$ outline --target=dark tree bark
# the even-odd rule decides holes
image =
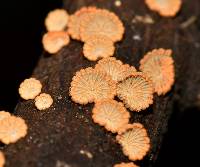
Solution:
[[[82,106],[72,102],[69,96],[69,89],[71,80],[75,72],[83,68],[96,65],[83,57],[82,49],[83,43],[72,40],[70,44],[65,47],[54,56],[50,56],[46,53],[43,54],[37,66],[34,71],[33,76],[39,79],[43,85],[42,91],[51,94],[54,100],[53,106],[45,111],[38,111],[34,105],[34,100],[23,101],[22,98],[16,107],[14,114],[23,117],[26,121],[29,128],[27,136],[16,143],[4,147],[3,150],[6,156],[6,166],[11,167],[59,167],[63,166],[68,167],[110,167],[117,163],[129,160],[123,154],[120,147],[115,140],[115,135],[108,132],[103,128],[94,123],[91,118],[91,111],[93,104]],[[182,9],[175,18],[164,18],[149,10],[142,0],[122,0],[122,7],[116,7],[113,0],[64,0],[64,8],[71,13],[83,6],[92,5],[108,9],[116,13],[122,20],[126,29],[124,39],[120,42],[115,44],[116,48],[115,57],[123,61],[138,68],[140,60],[146,52],[154,48],[171,48],[173,51],[173,57],[175,61],[176,75],[176,80],[175,85],[167,95],[158,97],[154,95],[154,104],[148,109],[139,113],[131,112],[131,122],[138,122],[143,123],[147,130],[151,140],[151,149],[145,159],[137,164],[144,166],[153,166],[156,160],[160,150],[164,136],[168,128],[168,121],[173,111],[173,106],[175,102],[182,109],[192,105],[199,105],[197,96],[200,91],[200,70],[198,70],[200,63],[200,58],[199,54],[200,48],[200,32],[198,31],[200,23],[194,19],[193,23],[184,22],[193,16],[198,18],[200,10],[200,4],[199,0],[188,1],[184,0]],[[135,15],[145,15],[148,14],[155,20],[154,24],[135,23],[131,22]],[[91,153],[92,157],[80,153],[80,149]],[[133,38],[136,34],[140,38]]]

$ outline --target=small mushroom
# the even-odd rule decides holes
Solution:
[[[147,132],[143,125],[139,123],[135,123],[133,124],[129,124],[123,127],[119,133],[118,134],[116,138],[119,143],[122,147],[123,152],[127,157],[128,155],[129,159],[134,161],[137,160],[141,160],[146,155],[150,148],[150,140],[147,134]]]
[[[106,37],[111,39],[114,42],[120,41],[122,39],[124,32],[124,27],[121,21],[118,17],[118,16],[111,12],[107,10],[103,9],[99,9],[94,12],[92,12],[85,17],[83,19],[81,23],[80,33],[82,41],[85,41],[83,42],[90,40],[91,35],[92,36],[99,35],[106,36]]]
[[[113,56],[115,48],[113,42],[108,38],[103,36],[99,36],[93,36],[89,38],[91,39],[86,42],[85,43],[83,49],[84,56],[88,59],[92,61],[96,61],[97,59],[102,58]]]
[[[150,9],[157,12],[162,16],[167,17],[172,17],[176,15],[180,9],[182,4],[182,0],[145,0],[145,2],[149,9]]]
[[[76,74],[73,78],[71,84],[70,91],[70,95],[73,101],[77,103],[84,104],[95,102],[99,101],[103,99],[113,99],[116,94],[116,83],[107,75],[106,74],[94,69],[90,67],[89,68],[83,69],[77,72]]]
[[[19,89],[19,93],[22,98],[26,100],[33,99],[38,95],[40,94],[42,87],[42,85],[40,81],[34,78],[28,78],[30,79],[25,79],[20,85]]]
[[[71,37],[72,38],[77,40],[81,40],[80,33],[80,29],[81,23],[84,19],[83,18],[87,16],[87,14],[91,13],[97,10],[97,8],[95,7],[82,7],[82,8],[75,12],[75,14],[74,14],[69,17],[68,32]]]
[[[48,108],[53,104],[53,100],[51,96],[49,94],[43,93],[41,94],[35,98],[35,106],[36,106],[38,110],[44,110]]]
[[[147,53],[140,62],[140,70],[146,74],[151,80],[153,84],[154,90],[158,95],[163,95],[170,91],[172,86],[174,83],[175,74],[174,69],[174,62],[172,56],[171,57],[172,51],[169,49],[164,49],[160,48],[162,49],[155,49],[152,51]]]
[[[132,111],[136,111],[138,112],[145,109],[149,107],[149,105],[153,103],[153,87],[151,82],[143,73],[139,72],[133,74],[122,81],[118,83],[117,88],[117,96],[124,102],[125,106],[131,110]]]
[[[45,34],[44,35],[42,41],[43,46],[45,50],[51,54],[57,53],[61,48],[69,44],[70,40],[68,33],[65,31],[51,31],[53,32],[49,32]]]
[[[27,126],[25,122],[22,118],[14,116],[11,116],[6,118],[1,121],[0,122],[0,141],[1,141],[5,144],[15,143],[16,142],[21,138],[22,138],[26,136],[28,127]]]
[[[52,11],[48,13],[48,14],[45,20],[45,25],[47,30],[50,31],[60,31],[65,30],[65,29],[67,26],[69,18],[69,16],[66,10],[62,9],[56,9]]]
[[[121,102],[118,102],[114,100],[106,100],[102,101],[95,103],[95,105],[92,111],[92,117],[94,122],[100,124],[100,125],[105,127],[108,131],[110,131],[114,133],[118,132],[119,129],[128,124],[130,116],[130,114],[129,113]]]
[[[118,82],[123,80],[132,74],[134,74],[136,71],[135,67],[131,66],[130,66],[127,64],[124,65],[121,61],[116,59],[117,58],[111,57],[107,58],[105,58],[99,61],[98,62],[95,67],[95,69],[97,69],[101,71],[106,73],[111,76],[114,81]]]

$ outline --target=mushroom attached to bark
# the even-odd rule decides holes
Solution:
[[[75,12],[75,14],[74,14],[69,17],[68,32],[71,37],[72,38],[77,40],[81,40],[80,33],[80,29],[81,23],[88,14],[93,12],[97,10],[97,8],[95,7],[82,7],[82,8]]]
[[[91,12],[90,14],[83,18],[83,20],[81,23],[80,33],[82,41],[85,41],[83,42],[90,40],[90,36],[101,35],[111,39],[114,42],[120,41],[122,39],[124,32],[124,28],[123,24],[119,18],[118,17],[118,16],[111,12],[107,10],[103,9],[99,9],[94,12]]]
[[[111,78],[111,77],[106,74],[101,72],[101,71],[93,69],[94,68],[88,67],[90,68],[83,69],[77,72],[75,76],[72,79],[70,90],[70,95],[73,101],[80,104],[85,104],[100,101],[103,99],[113,99],[116,94],[116,84]]]
[[[45,20],[45,25],[47,30],[50,31],[60,31],[65,30],[65,29],[67,26],[69,18],[69,16],[66,10],[62,9],[56,9],[52,11],[48,13],[48,14]]]
[[[140,62],[140,70],[146,74],[151,80],[153,84],[154,90],[158,95],[163,95],[170,91],[172,86],[174,83],[175,74],[174,69],[174,62],[172,56],[171,57],[172,51],[169,49],[164,49],[160,48],[162,49],[155,49],[152,51],[147,53]]]
[[[157,12],[162,16],[167,17],[172,17],[176,15],[179,11],[181,7],[182,3],[182,0],[145,0],[145,2],[149,8],[150,9]]]
[[[147,132],[143,125],[139,123],[136,123],[132,124],[128,124],[127,126],[123,127],[119,133],[116,138],[119,143],[122,147],[123,152],[129,159],[134,161],[137,160],[142,160],[149,150],[150,148],[150,140],[147,134]]]
[[[106,73],[111,76],[114,81],[118,82],[123,80],[132,74],[134,74],[136,71],[135,67],[131,66],[127,64],[123,64],[121,61],[116,59],[117,58],[111,57],[107,57],[109,58],[105,58],[101,60],[99,60],[95,67],[95,69],[97,69],[101,71]]]
[[[143,73],[139,72],[133,74],[122,81],[118,83],[117,88],[117,96],[124,102],[125,106],[131,110],[132,111],[136,111],[138,112],[147,108],[153,103],[153,88],[152,83]]]
[[[19,93],[22,98],[26,100],[33,99],[38,95],[40,94],[42,87],[42,85],[40,81],[34,78],[28,78],[30,79],[25,79],[20,85],[19,89]]]
[[[83,53],[84,55],[88,60],[95,61],[101,58],[105,58],[108,57],[113,56],[115,48],[114,45],[114,43],[108,38],[107,37],[98,35],[99,36],[94,36],[90,37],[90,40],[86,41],[83,48]]]
[[[51,54],[57,53],[61,48],[69,44],[70,40],[68,33],[65,31],[51,31],[53,32],[48,32],[45,34],[44,35],[42,41],[44,49]]]
[[[41,94],[35,98],[35,106],[36,106],[38,110],[44,110],[48,108],[53,104],[53,100],[51,96],[49,94],[43,93]]]
[[[105,127],[108,131],[110,131],[114,133],[118,132],[119,129],[128,124],[130,116],[129,112],[126,109],[123,104],[123,103],[115,101],[116,100],[105,100],[103,101],[102,101],[95,103],[95,105],[92,111],[92,117],[94,122],[100,124],[100,125]]]
[[[25,120],[19,117],[13,116],[11,116],[4,119],[1,121],[0,122],[0,141],[1,141],[5,144],[15,143],[16,142],[20,139],[26,136],[28,127],[27,128],[27,123],[26,125]]]

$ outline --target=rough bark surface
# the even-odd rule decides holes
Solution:
[[[82,106],[72,102],[69,96],[69,89],[71,80],[77,70],[90,66],[94,66],[96,63],[90,62],[83,57],[82,49],[83,43],[72,40],[70,44],[53,56],[44,53],[34,71],[33,76],[40,80],[43,85],[42,92],[46,92],[52,95],[54,102],[52,107],[44,111],[38,111],[34,105],[34,100],[23,101],[22,98],[16,107],[14,114],[23,117],[26,121],[29,128],[27,136],[16,143],[1,147],[5,154],[7,167],[106,167],[110,167],[119,162],[129,160],[123,154],[120,147],[115,140],[115,135],[108,132],[103,128],[94,123],[91,118],[91,111],[93,104]],[[147,130],[151,141],[151,150],[143,161],[136,163],[142,166],[153,166],[157,158],[164,136],[167,131],[168,121],[172,113],[174,102],[183,108],[193,104],[199,105],[197,96],[200,89],[198,85],[200,82],[200,70],[197,70],[200,63],[200,58],[199,54],[200,48],[200,32],[198,31],[200,23],[197,21],[183,28],[182,24],[192,16],[198,17],[200,10],[200,4],[199,0],[188,1],[184,0],[181,12],[174,18],[163,18],[148,9],[142,0],[122,0],[122,6],[116,7],[113,0],[64,0],[64,8],[71,13],[83,6],[92,5],[108,9],[116,13],[122,20],[126,29],[124,39],[120,42],[115,44],[116,48],[115,57],[123,61],[138,68],[140,60],[146,52],[154,48],[171,48],[173,51],[173,57],[175,61],[176,75],[176,83],[172,90],[165,96],[154,96],[154,104],[148,109],[139,113],[131,112],[131,122],[138,122],[143,123]],[[145,15],[148,14],[155,20],[154,24],[135,23],[131,22],[135,15]],[[93,156],[79,153],[81,150],[88,152]]]

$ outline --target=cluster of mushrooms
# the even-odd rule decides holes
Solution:
[[[147,131],[141,123],[129,123],[130,115],[128,110],[134,112],[139,112],[149,107],[153,102],[153,94],[164,95],[173,87],[175,75],[174,72],[174,63],[171,49],[155,49],[145,54],[140,61],[139,71],[133,66],[126,64],[119,60],[113,57],[115,49],[114,43],[122,40],[125,30],[123,24],[117,15],[105,9],[101,9],[94,7],[83,7],[70,16],[65,9],[59,9],[49,12],[45,20],[45,25],[48,32],[43,37],[42,41],[44,49],[51,54],[55,54],[63,47],[69,44],[70,38],[84,42],[83,50],[83,54],[89,61],[98,61],[95,67],[89,67],[78,71],[72,79],[69,95],[74,102],[84,105],[95,102],[92,112],[92,117],[93,121],[106,129],[106,130],[117,134],[116,139],[121,146],[124,154],[132,161],[141,160],[148,152],[150,148],[150,140],[148,136]],[[21,138],[25,137],[27,133],[28,127],[24,120],[5,111],[0,111],[0,141],[6,144],[15,143]],[[30,78],[25,80],[20,84],[19,91],[20,96],[26,100],[35,100],[35,105],[38,110],[44,110],[50,107],[53,103],[52,97],[46,93],[41,93],[42,85],[38,79]],[[166,0],[162,1],[156,0],[144,0],[149,9],[157,12],[164,17],[171,17],[176,15],[180,9],[182,2],[181,0]],[[114,167],[139,167],[132,162],[127,163],[124,162],[114,165]],[[5,161],[4,154],[0,150],[0,167],[4,167]],[[117,2],[116,5],[120,7],[121,3]]]
[[[48,108],[53,104],[53,100],[50,94],[45,93],[41,93],[42,89],[42,85],[40,81],[34,78],[28,78],[30,79],[25,79],[20,85],[19,89],[19,93],[21,97],[22,98],[26,100],[35,100],[35,105],[38,110],[44,110]]]
[[[12,115],[9,112],[5,111],[0,111],[0,141],[3,143],[9,145],[7,144],[15,143],[20,139],[26,136],[28,131],[28,126],[23,118]],[[41,93],[42,87],[42,85],[40,81],[34,78],[28,78],[30,79],[26,79],[20,84],[19,91],[20,97],[26,100],[35,100],[35,105],[38,110],[44,110],[48,108],[52,105],[53,101],[53,100],[49,94],[45,93]],[[0,152],[0,167],[2,167],[5,163],[5,158],[2,152]]]
[[[89,61],[98,61],[94,68],[90,67],[78,71],[72,79],[69,95],[74,102],[84,105],[95,102],[92,112],[92,118],[94,122],[104,127],[109,131],[117,134],[116,139],[118,143],[122,146],[123,153],[132,161],[140,160],[146,155],[150,148],[150,140],[146,130],[142,124],[138,123],[129,124],[130,115],[127,109],[137,112],[144,110],[150,106],[153,102],[153,94],[164,95],[170,90],[174,82],[174,66],[172,56],[172,51],[169,49],[155,49],[147,53],[141,61],[139,71],[137,71],[135,67],[125,63],[113,57],[115,48],[113,43],[122,40],[124,32],[123,22],[113,13],[107,10],[94,7],[84,7],[74,13],[69,17],[69,21],[66,30],[71,38],[77,40],[84,42],[83,50],[83,54]],[[122,102],[115,99],[116,95]],[[127,165],[127,163],[123,163],[118,165]],[[136,165],[132,162],[128,165]]]

